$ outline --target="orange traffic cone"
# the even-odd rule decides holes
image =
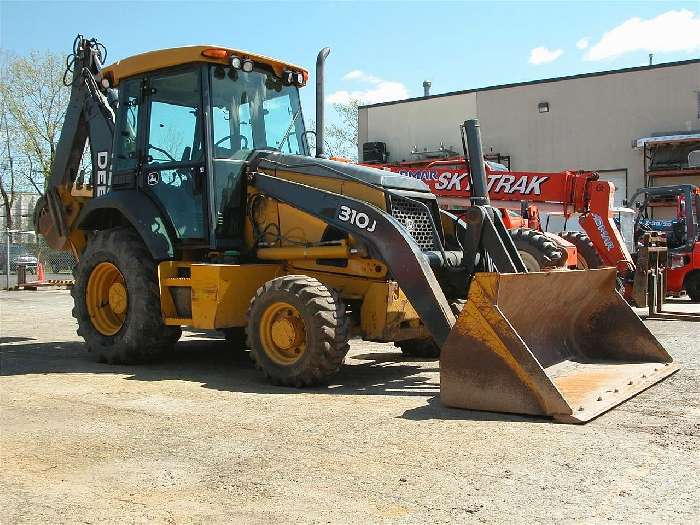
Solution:
[[[43,263],[39,262],[37,265],[37,282],[44,282],[45,280],[45,272]]]

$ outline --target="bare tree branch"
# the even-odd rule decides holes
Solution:
[[[326,131],[326,148],[331,155],[344,157],[357,162],[358,144],[358,120],[359,106],[363,103],[355,99],[351,99],[345,103],[336,103],[332,105],[338,117],[338,121],[331,123]]]

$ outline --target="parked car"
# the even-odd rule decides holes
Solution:
[[[27,250],[24,246],[17,244],[11,244],[9,248],[10,272],[16,272],[17,266],[21,264],[25,265],[28,272],[35,273],[37,268],[38,261],[37,257]],[[0,248],[0,272],[5,273],[7,272],[7,249],[5,245]]]

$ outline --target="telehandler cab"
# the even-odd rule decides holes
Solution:
[[[316,159],[310,156],[297,90],[308,82],[308,73],[300,67],[251,53],[216,46],[196,46],[150,52],[102,67],[104,49],[96,40],[77,37],[74,46],[70,102],[44,197],[37,206],[36,227],[52,247],[73,251],[78,258],[73,293],[78,330],[98,358],[112,363],[150,361],[170,351],[185,326],[226,331],[232,341],[244,337],[257,366],[276,384],[304,387],[326,382],[341,368],[351,336],[401,344],[405,350],[435,343],[441,348],[441,398],[450,407],[552,416],[567,422],[586,422],[672,373],[678,367],[615,290],[615,269],[528,274],[498,213],[489,205],[483,162],[472,169],[472,206],[461,220],[441,209],[426,184],[400,175],[323,158],[323,65],[329,49],[322,50],[317,59]],[[482,159],[478,123],[464,123],[471,158]],[[92,164],[90,181],[78,180],[79,163],[88,137]]]

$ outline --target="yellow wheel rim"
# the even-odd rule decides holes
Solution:
[[[103,335],[108,336],[116,334],[123,325],[128,307],[128,297],[127,290],[123,275],[116,266],[109,262],[102,262],[94,268],[88,280],[86,296],[87,309],[94,328]]]
[[[286,365],[291,365],[300,359],[306,350],[306,337],[304,321],[299,311],[293,306],[285,302],[274,302],[262,314],[259,328],[262,347],[268,357],[277,364]]]

